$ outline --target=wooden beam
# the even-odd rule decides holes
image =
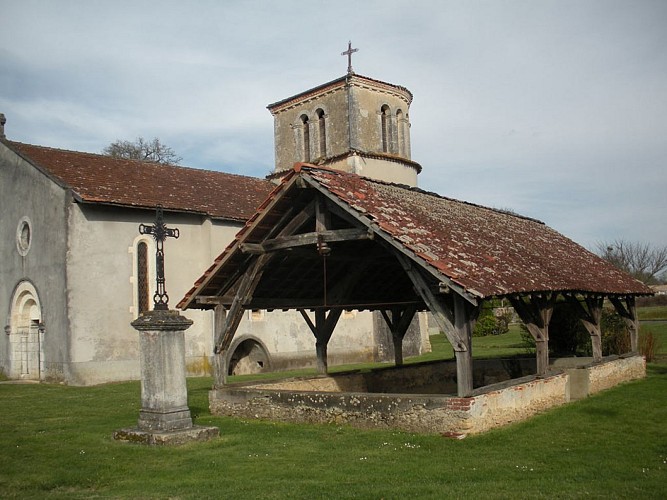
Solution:
[[[588,295],[584,296],[584,301],[583,305],[575,296],[569,295],[565,297],[566,301],[574,307],[577,315],[591,337],[593,359],[598,362],[602,360],[601,335],[601,317],[604,298],[601,296],[592,296]]]
[[[241,244],[241,251],[245,253],[254,254],[261,254],[311,245],[316,245],[320,240],[327,243],[347,241],[352,241],[372,239],[372,234],[369,235],[368,230],[353,228],[347,228],[348,229],[330,230],[315,232],[305,233],[266,240],[261,243],[245,243]]]
[[[549,370],[548,342],[549,336],[548,329],[557,295],[557,294],[549,292],[542,294],[531,294],[529,297],[529,302],[525,302],[521,296],[512,296],[508,297],[515,310],[526,326],[528,330],[535,340],[536,344],[537,375],[541,377],[546,376]]]
[[[291,235],[311,218],[315,215],[315,203],[316,202],[312,201],[304,207],[304,209],[297,214],[282,228],[280,230],[278,234],[283,235]],[[269,238],[273,237],[276,234],[271,234]]]
[[[473,387],[472,337],[474,326],[480,312],[480,306],[473,306],[458,294],[454,294],[453,298],[454,304],[454,326],[458,336],[463,339],[466,345],[466,349],[456,351],[455,353],[457,364],[457,389],[459,397],[468,397],[472,395]]]
[[[471,395],[473,388],[472,355],[472,331],[480,310],[480,305],[470,303],[468,298],[462,296],[457,292],[437,295],[432,291],[423,277],[407,257],[397,253],[397,258],[410,278],[416,290],[432,313],[440,328],[446,336],[454,349],[457,363],[457,389],[459,397],[467,397]],[[451,301],[451,305],[447,303],[446,297]]]
[[[228,373],[227,358],[227,350],[221,350],[221,351],[213,353],[213,370],[214,388],[219,388],[226,385]],[[214,313],[214,325],[215,339],[223,336],[226,320],[226,309],[222,304],[218,304],[215,308]]]
[[[394,349],[395,366],[403,366],[403,340],[416,313],[417,309],[416,305],[410,305],[405,308],[395,307],[391,309],[391,316],[389,316],[389,311],[382,310],[381,313],[391,332]]]
[[[218,354],[228,348],[241,320],[244,309],[244,305],[249,302],[255,289],[261,275],[262,270],[265,264],[270,258],[266,255],[256,257],[241,279],[241,282],[230,307],[225,320],[224,327],[218,332],[216,332],[217,337],[215,342],[214,353]]]
[[[196,302],[199,304],[216,305],[220,305],[229,306],[233,300],[234,296],[230,294],[220,296],[200,296],[196,297]]]
[[[326,305],[322,301],[316,302],[312,299],[255,298],[252,298],[251,302],[245,306],[250,309],[284,310],[299,309],[310,310],[340,308],[344,310],[371,310],[378,311],[385,310],[393,305],[402,306],[413,304],[419,308],[422,304],[421,300],[409,301],[404,301],[388,304],[385,302],[373,302],[363,303],[346,301],[344,297],[335,298],[329,295]]]
[[[336,325],[342,313],[343,309],[338,308],[329,310],[328,315],[326,310],[322,309],[315,310],[315,322],[312,321],[304,309],[298,309],[315,337],[316,341],[317,369],[319,374],[326,374],[328,370],[327,351],[328,344]]]
[[[622,299],[620,297],[610,296],[609,299],[614,306],[619,315],[624,319],[630,335],[631,347],[631,352],[638,352],[638,342],[639,322],[636,310],[635,296],[627,296]]]
[[[366,216],[360,214],[355,210],[336,197],[332,198],[326,188],[313,179],[308,175],[302,173],[301,178],[312,188],[322,193],[327,199],[327,204],[336,207],[336,213],[345,215],[345,219],[352,221],[356,223],[360,223],[371,231],[391,249],[409,259],[415,257],[414,253],[406,249],[403,244],[394,239],[395,238],[379,228],[379,226]],[[477,292],[467,290],[458,284],[453,282],[439,271],[431,266],[425,266],[423,269],[458,293],[474,305],[478,305],[478,299],[482,299],[482,295]]]
[[[322,194],[318,193],[316,197],[315,229],[315,232],[319,234],[324,232],[328,230],[331,226],[331,215],[326,205],[325,199]]]
[[[454,319],[453,306],[447,306],[443,295],[436,295],[430,288],[428,284],[421,274],[417,271],[408,258],[401,254],[397,253],[396,256],[405,271],[411,280],[416,291],[420,296],[433,315],[436,322],[448,339],[455,351],[460,350],[465,351],[467,347],[464,339],[458,337],[458,334],[454,326]]]

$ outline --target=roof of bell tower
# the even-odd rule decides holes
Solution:
[[[413,100],[413,95],[407,88],[353,73],[350,73],[343,76],[268,105],[267,109],[274,115],[293,107],[301,105],[326,94],[345,88],[346,84],[382,93],[385,93],[401,99],[409,106]]]

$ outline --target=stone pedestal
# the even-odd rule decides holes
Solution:
[[[191,415],[187,402],[184,331],[192,325],[192,321],[182,316],[176,311],[152,311],[143,315],[131,324],[140,333],[141,389],[141,408],[137,428],[119,430],[114,433],[114,439],[149,444],[178,444],[194,440],[205,440],[220,434],[216,427],[193,426]]]

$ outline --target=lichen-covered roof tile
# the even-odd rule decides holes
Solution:
[[[428,264],[468,290],[475,290],[487,297],[535,291],[576,291],[615,294],[638,294],[651,293],[647,287],[594,254],[539,221],[514,214],[448,198],[414,188],[386,183],[346,173],[305,167],[302,172],[310,176],[360,215],[372,220],[385,232]]]

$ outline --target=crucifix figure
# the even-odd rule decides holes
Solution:
[[[156,209],[156,221],[153,226],[140,224],[139,229],[140,234],[148,234],[152,235],[156,242],[156,277],[157,287],[153,298],[154,302],[154,310],[168,310],[168,295],[165,288],[164,261],[164,256],[163,245],[166,238],[169,237],[179,238],[179,230],[175,228],[174,229],[168,228],[164,225],[162,206],[158,205]]]
[[[348,49],[340,54],[343,55],[347,55],[348,57],[348,71],[347,69],[348,74],[352,74],[353,72],[352,66],[351,59],[353,53],[358,51],[360,49],[356,48],[353,49],[351,45],[351,41],[349,41],[348,44]]]

